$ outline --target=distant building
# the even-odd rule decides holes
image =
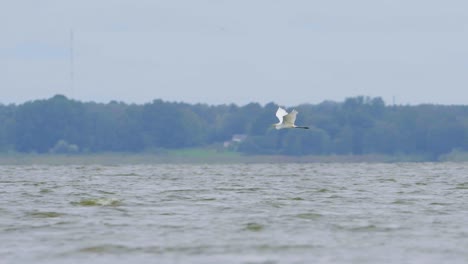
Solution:
[[[225,143],[222,145],[226,148],[239,144],[244,141],[247,137],[247,135],[245,134],[234,134],[231,139],[231,140],[223,142]]]
[[[245,134],[237,134],[233,135],[231,140],[232,142],[236,142],[240,143],[244,141],[247,137],[247,135]]]

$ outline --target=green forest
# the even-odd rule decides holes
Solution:
[[[397,155],[424,155],[435,160],[438,156],[455,151],[468,151],[468,106],[426,105],[386,105],[381,98],[359,97],[348,98],[342,102],[325,101],[319,104],[305,104],[294,107],[299,113],[295,123],[310,126],[310,130],[292,129],[275,130],[271,125],[277,122],[275,115],[278,105],[274,103],[263,105],[254,102],[243,106],[233,105],[190,104],[157,100],[144,104],[130,104],[114,101],[107,103],[83,102],[69,99],[59,94],[49,99],[29,101],[22,104],[0,105],[0,152],[41,153],[157,152],[161,150],[216,146],[245,154],[264,155],[351,155],[374,154]]]

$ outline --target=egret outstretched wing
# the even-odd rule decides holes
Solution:
[[[287,114],[288,115],[287,111],[284,109],[280,107],[279,107],[276,113],[277,118],[278,118],[280,123],[284,122],[283,121],[283,116],[284,118]]]
[[[298,112],[296,110],[292,110],[291,112],[283,117],[283,121],[284,125],[291,126],[291,127],[295,126],[295,124],[296,116]]]

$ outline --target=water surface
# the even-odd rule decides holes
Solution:
[[[0,258],[3,263],[141,263],[468,263],[468,163],[327,164],[307,164],[157,165],[87,166],[0,166]]]

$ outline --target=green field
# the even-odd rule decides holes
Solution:
[[[111,165],[130,164],[150,164],[173,163],[204,163],[208,164],[225,163],[296,163],[319,162],[323,163],[340,162],[384,162],[388,163],[397,162],[419,162],[432,161],[423,156],[409,155],[333,155],[285,156],[277,155],[244,155],[238,152],[230,151],[219,151],[215,149],[207,148],[186,148],[188,149],[168,150],[163,150],[151,152],[139,153],[118,153],[114,152],[104,153],[82,154],[30,154],[16,153],[0,154],[0,165],[25,165],[38,164],[59,165],[76,164],[80,165],[93,164]],[[441,157],[438,161],[457,161],[459,162],[468,161],[468,153],[455,152]]]

